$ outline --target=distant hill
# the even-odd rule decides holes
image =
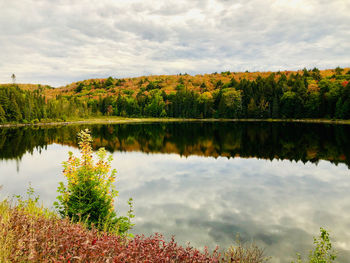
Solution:
[[[54,89],[54,88],[48,85],[36,84],[24,84],[18,83],[20,84],[16,84],[15,85],[24,90],[32,91],[40,89],[44,90],[47,89]],[[1,87],[10,87],[14,85],[14,84],[6,83],[4,84],[0,84]]]
[[[266,78],[274,73],[276,81],[283,74],[287,77],[298,74],[302,75],[306,72],[303,70],[299,70],[297,71],[283,71],[273,72],[269,71],[265,72],[232,72],[228,71],[219,73],[214,73],[194,76],[186,74],[170,75],[153,75],[130,78],[118,78],[90,79],[72,83],[65,86],[53,89],[46,89],[44,94],[50,97],[58,95],[72,95],[93,97],[95,98],[115,95],[119,93],[124,94],[132,94],[134,97],[140,90],[146,92],[146,93],[155,88],[163,90],[168,94],[176,91],[179,85],[184,85],[188,90],[192,90],[196,92],[201,92],[205,86],[206,90],[210,92],[214,91],[220,81],[224,84],[229,83],[233,78],[238,82],[243,79],[250,80],[256,80],[257,77]],[[320,70],[319,73],[321,78],[331,78],[332,76],[336,77],[336,69],[328,69],[324,70]],[[318,89],[317,81],[310,79],[309,89]],[[350,72],[350,68],[344,68],[342,72],[344,74]],[[36,86],[29,84],[20,84],[24,87],[27,85],[32,86]],[[309,70],[311,76],[315,72]]]

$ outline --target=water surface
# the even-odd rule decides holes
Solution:
[[[4,185],[0,195],[24,194],[29,181],[39,194],[45,205],[50,207],[55,199],[58,182],[63,180],[61,162],[67,159],[69,150],[78,153],[76,135],[79,130],[87,127],[93,131],[94,148],[105,147],[114,155],[113,167],[118,170],[117,187],[119,195],[116,206],[123,215],[127,210],[126,201],[131,196],[135,202],[135,227],[132,232],[149,235],[155,232],[163,233],[168,239],[173,234],[181,245],[188,242],[197,247],[226,247],[233,243],[238,232],[243,241],[253,241],[266,250],[266,254],[273,257],[272,262],[290,262],[298,251],[304,254],[312,247],[312,236],[317,235],[321,226],[329,230],[334,238],[341,262],[345,262],[350,256],[350,203],[350,126],[317,124],[281,123],[174,123],[77,126],[4,128],[0,130],[0,185]]]

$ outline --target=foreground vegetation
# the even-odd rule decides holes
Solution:
[[[157,234],[151,237],[137,236],[131,239],[127,239],[112,233],[98,231],[96,228],[88,229],[81,223],[72,223],[68,218],[62,219],[42,208],[33,206],[25,207],[12,207],[6,200],[0,204],[0,262],[118,262],[218,262],[219,256],[217,252],[210,253],[206,251],[202,253],[195,249],[190,247],[184,248],[176,244],[173,239],[169,242],[165,242],[162,236]]]
[[[169,76],[154,76],[126,79],[94,79],[73,83],[67,87],[55,89],[45,86],[31,87],[15,85],[0,85],[0,123],[18,122],[25,123],[48,122],[55,120],[63,121],[80,118],[104,116],[194,118],[198,119],[213,118],[294,119],[304,118],[319,119],[350,119],[350,69],[319,70],[315,68],[311,70],[305,69],[297,72],[255,73],[245,73],[225,72],[194,76],[185,75]]]
[[[160,262],[214,262],[251,263],[262,263],[270,260],[264,256],[263,250],[254,245],[247,246],[240,244],[231,247],[221,254],[218,248],[211,253],[206,249],[202,252],[190,246],[184,247],[178,245],[173,237],[169,242],[165,241],[163,236],[158,234],[148,237],[142,235],[129,238],[108,232],[100,231],[93,227],[89,229],[82,221],[74,223],[67,218],[62,219],[56,214],[38,205],[38,198],[30,198],[13,205],[7,200],[0,202],[0,262],[6,263],[13,262]],[[328,232],[321,228],[321,233],[319,237],[314,239],[315,248],[310,253],[307,261],[303,261],[299,255],[296,263],[308,262],[313,263],[328,263],[335,262],[336,254],[332,248]]]

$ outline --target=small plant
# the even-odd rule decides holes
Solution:
[[[255,244],[253,243],[245,244],[241,242],[239,237],[238,235],[236,239],[236,243],[234,246],[230,246],[223,254],[223,256],[220,262],[235,263],[261,263],[268,262],[270,258],[265,256],[264,254],[264,250],[260,248]]]
[[[72,152],[69,152],[69,157],[68,161],[63,163],[64,168],[63,173],[67,180],[67,185],[61,182],[58,188],[59,196],[57,197],[58,202],[53,203],[62,217],[69,217],[73,222],[82,221],[90,227],[94,225],[97,229],[105,231],[115,231],[119,234],[126,234],[128,230],[132,227],[130,220],[133,216],[131,199],[129,202],[130,210],[128,216],[117,217],[114,207],[114,199],[118,194],[113,183],[116,177],[116,169],[111,170],[112,155],[106,158],[106,149],[100,148],[96,153],[98,160],[96,164],[94,162],[91,144],[92,138],[88,129],[78,133],[79,141],[79,146],[81,153],[81,159],[73,156]]]
[[[314,249],[310,251],[309,258],[309,263],[331,263],[335,261],[336,257],[336,252],[332,249],[332,245],[329,237],[329,233],[324,229],[321,226],[320,231],[320,236],[317,238],[314,237],[314,241],[315,247]],[[302,263],[303,262],[301,258],[300,254],[298,254],[298,258],[296,262],[298,263]]]
[[[26,191],[26,197],[24,197],[20,195],[14,195],[15,199],[16,197],[17,208],[23,210],[23,212],[33,215],[38,216],[48,217],[56,215],[55,214],[55,213],[46,208],[41,204],[40,206],[39,201],[40,198],[38,194],[36,194],[34,188],[33,188],[30,183]]]

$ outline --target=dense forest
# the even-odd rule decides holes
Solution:
[[[315,118],[338,119],[350,119],[350,69],[339,68],[321,71],[316,68],[310,70],[306,69],[294,72],[289,71],[270,73],[246,73],[226,72],[192,76],[185,74],[181,74],[174,76],[153,76],[124,79],[118,79],[110,77],[106,79],[94,79],[77,82],[61,88],[55,88],[40,86],[29,88],[24,88],[20,85],[12,84],[0,85],[0,123],[21,122],[22,123],[90,117],[107,116],[140,117],[214,118]]]

